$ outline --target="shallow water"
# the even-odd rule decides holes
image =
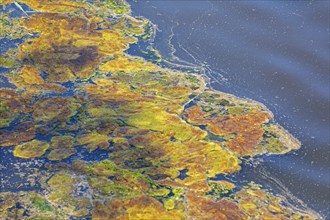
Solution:
[[[329,41],[329,1],[323,1],[312,2],[306,1],[153,1],[129,1],[135,15],[140,15],[149,19],[157,25],[158,31],[153,46],[160,51],[163,56],[171,58],[173,62],[185,61],[197,66],[203,66],[206,74],[211,78],[213,88],[262,102],[274,113],[276,121],[287,129],[302,142],[302,149],[285,155],[262,157],[260,163],[246,164],[251,167],[246,174],[243,168],[241,174],[247,179],[259,179],[259,182],[274,191],[283,193],[295,200],[294,196],[324,216],[329,216],[330,179],[329,172]]]

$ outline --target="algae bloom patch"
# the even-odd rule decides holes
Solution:
[[[46,151],[49,147],[49,144],[46,142],[39,141],[37,140],[33,140],[33,141],[21,144],[16,146],[13,153],[14,153],[14,156],[22,158],[30,158],[41,157]]]
[[[146,18],[132,16],[129,4],[123,0],[90,1],[70,0],[53,1],[49,0],[7,0],[1,2],[6,13],[0,20],[4,28],[0,36],[9,40],[21,39],[16,47],[3,51],[0,65],[5,69],[9,87],[0,89],[0,151],[5,152],[15,167],[23,168],[27,163],[39,165],[27,173],[21,172],[17,182],[12,179],[5,182],[0,193],[0,219],[153,219],[157,220],[188,219],[317,219],[317,215],[309,210],[293,209],[284,198],[273,194],[257,183],[240,180],[241,184],[229,179],[224,180],[219,178],[240,172],[242,157],[266,154],[283,154],[300,147],[299,141],[274,122],[272,113],[262,104],[207,88],[203,75],[161,67],[158,63],[164,58],[152,59],[150,53],[144,57],[132,56],[127,52],[132,44],[147,44],[153,34],[153,24]],[[17,190],[9,190],[9,184],[15,186]],[[14,17],[13,13],[22,15]]]

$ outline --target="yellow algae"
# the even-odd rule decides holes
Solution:
[[[96,107],[94,108],[89,108],[88,111],[89,114],[95,117],[103,117],[107,116],[107,117],[111,116],[115,116],[119,114],[114,110],[108,107]]]
[[[171,177],[177,182],[198,190],[204,191],[208,191],[209,189],[206,183],[206,179],[221,173],[228,173],[236,171],[240,169],[239,165],[239,161],[236,157],[228,151],[224,150],[216,143],[211,143],[203,141],[198,141],[172,142],[170,136],[156,132],[149,132],[149,133],[136,136],[128,141],[137,148],[124,148],[114,149],[115,151],[110,156],[112,160],[132,168],[143,167],[151,167],[151,163],[157,169],[146,170],[146,174],[162,179],[167,177]],[[186,179],[181,180],[179,177],[179,171],[184,169],[188,170]],[[133,163],[128,163],[125,161],[140,161]],[[139,158],[145,158],[145,160],[139,160]]]
[[[39,70],[38,70],[34,67],[30,65],[25,65],[19,72],[18,74],[22,81],[21,85],[25,85],[42,84],[44,83],[44,81],[41,76]],[[16,86],[19,86],[19,84],[16,84]]]
[[[13,68],[17,67],[17,61],[13,59],[8,56],[0,54],[0,66],[6,68]]]
[[[170,102],[176,102],[172,99],[182,99],[182,101],[183,103],[185,99],[187,102],[187,97],[192,93],[189,89],[189,88],[178,86],[163,86],[152,85],[148,86],[142,86],[138,88],[141,92],[144,92],[151,95],[151,94],[155,96],[156,97],[160,96],[165,98],[170,99]],[[176,103],[175,103],[176,105],[178,104]]]
[[[122,125],[122,121],[119,119],[113,118],[108,115],[106,115],[106,112],[102,112],[100,113],[105,113],[103,116],[95,118],[82,119],[80,123],[80,128],[85,130],[87,132],[96,132],[102,135],[108,135],[121,125]]]
[[[93,211],[93,219],[99,220],[106,219],[135,219],[137,220],[152,219],[166,220],[171,219],[176,220],[186,219],[185,215],[181,212],[176,210],[167,211],[160,202],[150,197],[144,196],[139,197],[127,200],[114,200],[105,205],[99,204],[101,203],[96,203],[96,207]],[[122,212],[123,208],[126,212]]]
[[[120,15],[128,13],[130,9],[129,10],[129,6],[125,1],[121,0],[106,0],[105,2],[108,7],[116,14]]]
[[[150,196],[157,197],[165,197],[171,192],[170,190],[165,188],[160,188],[162,189],[153,189],[147,192],[149,193],[146,193]]]
[[[81,2],[75,2],[68,0],[55,0],[57,1],[49,0],[17,0],[20,2],[26,4],[31,8],[34,10],[38,11],[47,12],[66,13],[78,12],[82,10],[88,6],[89,5]]]
[[[41,76],[41,72],[36,68],[30,65],[24,65],[18,72],[14,72],[14,70],[12,73],[9,77],[10,82],[16,86],[18,90],[23,90],[28,94],[39,94],[47,92],[53,92],[60,93],[66,91],[67,89],[57,84],[52,83],[48,83],[46,84]]]
[[[4,4],[4,5],[13,3],[15,1],[13,0],[0,0],[0,4]]]
[[[13,153],[14,153],[14,156],[22,158],[30,158],[41,157],[46,151],[49,147],[49,144],[46,142],[36,140],[32,140],[32,141],[22,144],[16,146]]]
[[[140,94],[136,92],[131,90],[129,86],[123,83],[116,83],[109,79],[100,79],[93,81],[98,85],[86,85],[86,88],[85,86],[86,91],[90,96],[100,100],[109,101],[123,102],[141,99],[141,100],[145,99]]]
[[[112,25],[111,28],[122,33],[127,36],[143,36],[147,34],[149,34],[147,28],[146,28],[148,25],[148,20],[147,20],[144,18],[134,18],[130,16],[124,16],[119,18],[118,18],[115,23],[115,24]]]
[[[105,149],[109,147],[109,142],[110,138],[108,136],[99,134],[99,133],[94,132],[94,133],[85,134],[77,138],[77,142],[81,145],[88,145],[85,147],[91,151],[98,149],[96,148]]]
[[[126,121],[129,125],[138,127],[142,129],[147,129],[154,130],[166,133],[168,136],[172,136],[176,138],[181,140],[196,139],[202,139],[206,136],[206,132],[198,128],[190,126],[177,116],[178,115],[168,113],[161,108],[151,103],[141,103],[129,106],[129,109],[133,109],[137,108],[139,112],[135,114],[131,114],[130,118]]]
[[[55,190],[59,190],[59,194],[61,193],[65,193],[70,192],[74,190],[73,185],[75,181],[70,175],[66,174],[57,174],[53,176],[47,183],[51,189]],[[62,187],[65,186],[67,187]]]
[[[102,71],[108,71],[112,72],[117,71],[121,71],[133,73],[143,71],[154,71],[158,69],[159,67],[153,64],[145,62],[145,60],[135,58],[135,59],[127,57],[128,56],[118,56],[114,59],[109,61],[101,65],[99,68]]]
[[[9,13],[1,13],[0,16],[0,39],[5,39],[3,38],[10,39],[19,39],[23,37],[29,33],[28,31],[19,24],[19,19],[15,18],[9,16]],[[3,5],[11,3],[10,1],[4,1],[6,2],[2,3]]]

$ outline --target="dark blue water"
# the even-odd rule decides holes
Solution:
[[[302,142],[302,149],[285,155],[264,157],[262,162],[255,165],[251,165],[247,172],[239,174],[243,178],[250,179],[274,189],[276,187],[290,197],[290,193],[324,216],[329,216],[330,185],[329,138],[329,42],[329,1],[153,1],[139,1],[128,1],[132,5],[133,15],[140,15],[149,19],[158,26],[157,35],[152,46],[160,51],[162,55],[177,63],[183,60],[197,66],[203,66],[206,74],[211,78],[213,88],[262,102],[274,113],[276,121],[287,129]]]

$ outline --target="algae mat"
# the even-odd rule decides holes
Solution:
[[[2,73],[0,95],[0,128],[1,172],[5,174],[1,180],[0,201],[0,219],[163,219],[167,220],[178,219],[319,219],[314,211],[297,209],[282,196],[273,194],[254,182],[240,184],[221,177],[240,171],[242,158],[266,154],[282,154],[300,148],[300,142],[274,122],[272,113],[262,104],[210,89],[202,75],[161,67],[162,57],[153,52],[157,59],[148,59],[128,54],[127,50],[134,44],[147,43],[154,33],[153,24],[145,18],[132,16],[129,4],[121,0],[92,1],[46,0],[2,0],[1,28],[0,37],[2,44],[0,59]]]

